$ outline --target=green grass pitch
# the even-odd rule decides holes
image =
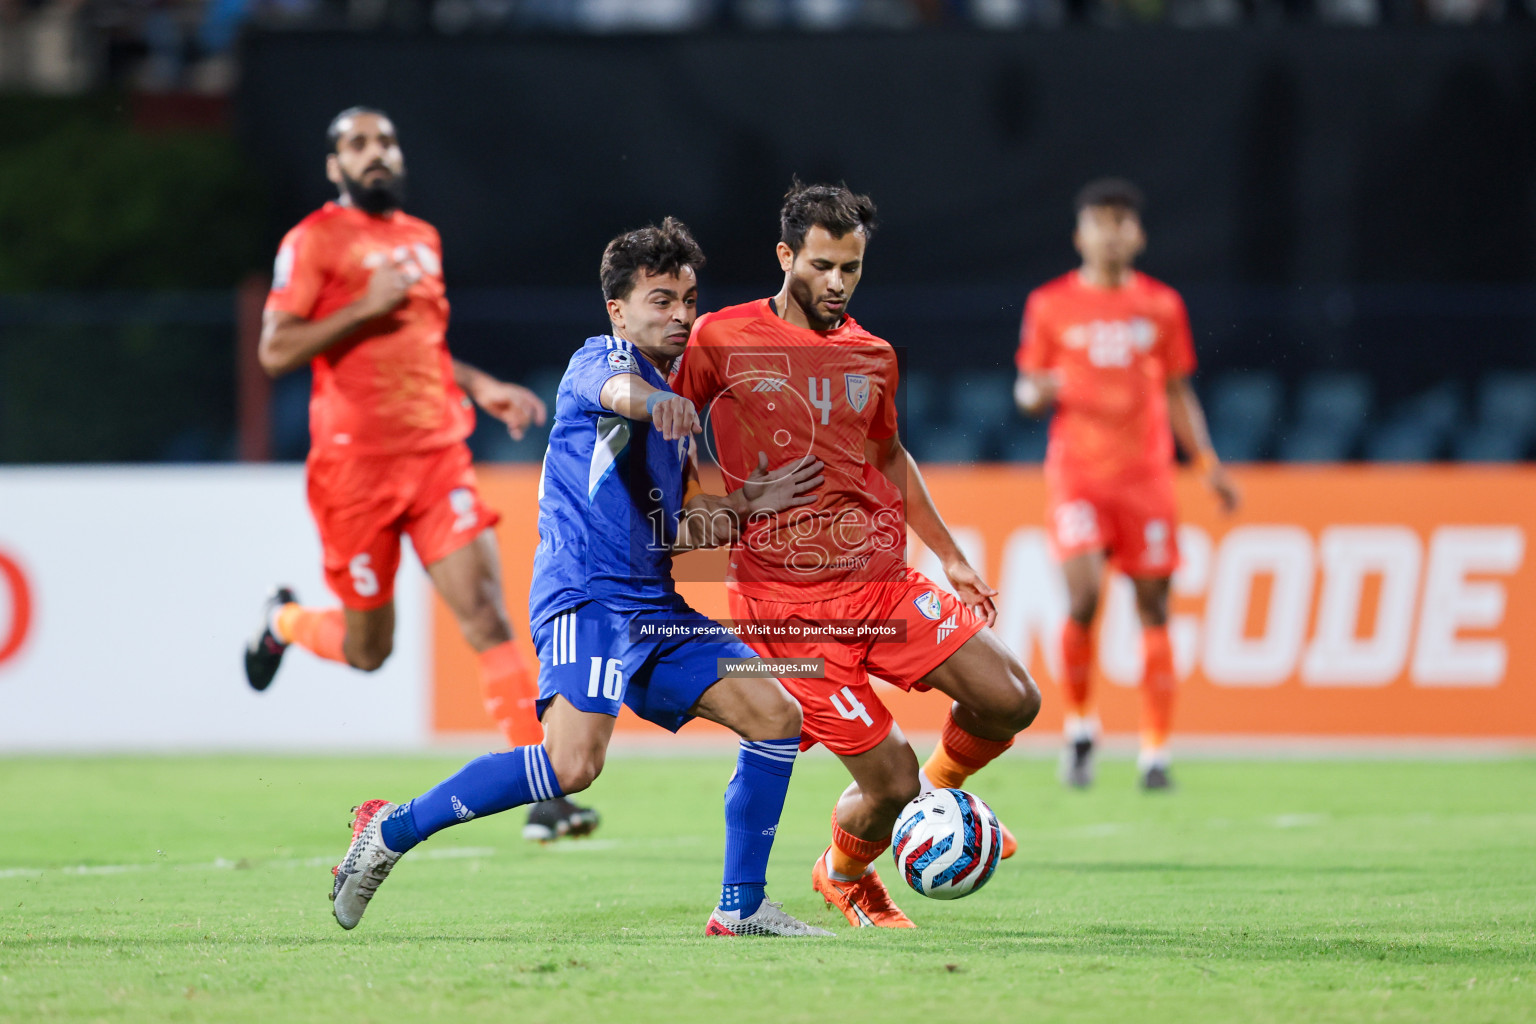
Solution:
[[[723,787],[732,763],[725,755],[668,759],[617,755],[589,797],[605,816],[598,838],[541,848],[521,841],[518,811],[445,831],[401,862],[355,933],[340,931],[329,914],[330,866],[344,850],[349,806],[371,796],[408,797],[457,767],[456,756],[0,759],[0,1021],[481,1021],[792,1022],[1193,1021],[1536,1021],[1536,760],[1448,762],[1183,762],[1173,794],[1136,793],[1129,763],[1108,762],[1093,792],[1062,792],[1045,761],[1007,757],[974,784],[1016,832],[1021,850],[978,895],[951,904],[928,901],[889,881],[920,929],[911,932],[851,931],[809,891],[809,865],[826,843],[828,809],[846,776],[827,756],[800,761],[770,871],[770,895],[838,936],[818,941],[705,939],[701,930],[717,893]]]

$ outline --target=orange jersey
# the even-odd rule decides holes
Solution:
[[[364,296],[374,268],[394,259],[420,272],[404,303],[388,315],[369,322],[313,359],[310,416],[313,449],[369,454],[396,454],[442,447],[465,439],[473,427],[473,409],[454,381],[446,337],[450,306],[445,297],[439,234],[429,223],[398,211],[379,217],[332,201],[303,220],[284,237],[276,262],[273,283],[265,308],[319,321]]]
[[[1187,312],[1175,289],[1137,272],[1125,286],[1113,289],[1091,287],[1074,270],[1032,291],[1026,305],[1017,360],[1021,372],[1055,371],[1060,382],[1046,460],[1047,475],[1085,483],[1111,483],[1170,472],[1174,455],[1166,392],[1167,382],[1192,374],[1196,364]]]
[[[764,451],[773,469],[798,463],[805,456],[825,462],[825,483],[815,492],[816,503],[747,525],[731,556],[731,586],[753,597],[782,601],[820,600],[846,593],[871,581],[901,578],[905,533],[900,490],[865,458],[865,440],[891,438],[896,432],[897,361],[893,348],[847,318],[835,331],[819,332],[795,326],[779,318],[765,299],[711,313],[699,319],[671,383],[674,390],[695,402],[714,436],[712,451],[731,491],[742,485]]]

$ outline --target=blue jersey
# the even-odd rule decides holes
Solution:
[[[664,377],[624,339],[602,336],[589,338],[570,360],[556,395],[554,420],[540,478],[539,545],[535,554],[529,616],[535,630],[560,612],[591,600],[619,613],[681,607],[671,576],[671,551],[682,502],[684,475],[692,438],[669,443],[650,422],[632,421],[604,408],[598,398],[605,383],[616,374],[635,373],[657,390],[670,390]]]

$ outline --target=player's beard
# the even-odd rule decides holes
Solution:
[[[371,186],[342,174],[343,188],[352,205],[370,214],[381,214],[402,208],[405,196],[405,171],[388,175]]]
[[[818,331],[827,331],[835,329],[840,325],[846,312],[846,302],[843,313],[830,320],[823,317],[815,296],[809,286],[799,279],[790,277],[790,295],[803,312],[811,328]]]

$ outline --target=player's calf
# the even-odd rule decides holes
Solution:
[[[737,765],[725,792],[726,845],[721,900],[708,925],[707,934],[732,935],[755,934],[815,934],[817,930],[797,931],[793,928],[808,928],[765,901],[766,868],[800,745],[801,708],[776,679],[722,678],[699,696],[692,713],[727,726],[741,736]],[[771,919],[792,930],[779,932],[763,923]]]

